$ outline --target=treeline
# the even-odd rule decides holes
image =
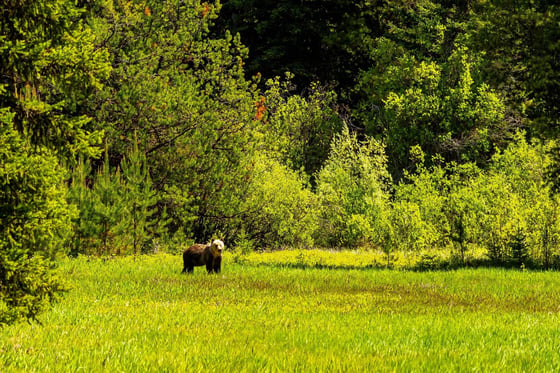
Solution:
[[[489,261],[502,265],[560,267],[557,187],[560,165],[556,138],[559,132],[560,8],[548,1],[288,1],[202,1],[52,0],[5,3],[0,23],[0,324],[36,315],[44,301],[51,300],[63,287],[49,268],[57,253],[106,255],[176,250],[187,242],[221,236],[228,246],[249,249],[293,247],[367,248],[383,250],[389,258],[392,251],[451,250],[467,265],[471,249],[485,250]]]

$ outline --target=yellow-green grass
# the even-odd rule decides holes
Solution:
[[[464,263],[459,255],[450,251],[440,250],[413,252],[392,252],[388,255],[379,250],[340,250],[332,251],[315,249],[311,250],[290,250],[254,252],[243,255],[232,255],[235,262],[253,265],[265,265],[306,268],[325,268],[356,269],[379,268],[404,269],[412,270],[445,269],[462,267],[469,265],[491,264],[485,251],[479,248],[472,248],[464,254]]]
[[[408,272],[396,270],[300,268],[247,264],[226,255],[222,275],[207,275],[200,266],[192,276],[181,275],[180,256],[156,255],[105,260],[84,258],[63,260],[59,268],[73,288],[59,303],[41,317],[42,324],[18,324],[0,330],[0,371],[164,372],[187,371],[275,372],[340,371],[560,371],[560,274],[555,272],[525,272],[513,270],[483,269],[434,272]]]

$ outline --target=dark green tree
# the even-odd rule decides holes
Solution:
[[[251,57],[247,66],[247,74],[254,75],[260,72],[266,79],[282,76],[287,70],[295,75],[295,82],[301,88],[308,86],[312,81],[337,82],[344,88],[351,88],[354,84],[359,70],[366,67],[368,54],[365,46],[372,37],[376,36],[379,28],[378,11],[381,2],[373,1],[324,0],[284,1],[227,0],[223,2],[222,15],[218,21],[219,30],[229,29],[234,33],[240,32],[243,41],[249,48]]]
[[[92,190],[93,208],[93,215],[85,218],[96,223],[98,234],[92,238],[99,240],[98,246],[101,254],[121,254],[126,251],[127,243],[124,233],[127,229],[128,207],[126,199],[124,183],[121,176],[120,168],[116,168],[113,173],[109,160],[107,149],[105,155],[104,162],[101,168],[97,171]]]
[[[68,195],[69,201],[78,207],[79,215],[74,221],[73,252],[87,254],[139,254],[155,244],[165,234],[166,216],[165,212],[156,215],[159,198],[153,187],[145,157],[135,144],[132,151],[123,157],[119,166],[111,169],[107,150],[101,168],[95,173],[91,173],[90,161],[80,161],[74,169],[72,177],[72,182]]]
[[[469,19],[465,24],[465,32],[461,39],[461,43],[485,56],[481,71],[485,81],[500,92],[506,101],[508,109],[507,113],[508,121],[516,122],[525,126],[535,135],[556,136],[560,128],[560,91],[559,87],[560,75],[560,7],[557,3],[545,0],[525,0],[519,1],[506,0],[495,2],[478,1],[473,3]]]
[[[0,19],[0,186],[0,324],[11,323],[21,319],[35,319],[48,303],[65,287],[53,271],[53,260],[58,252],[64,252],[63,243],[67,236],[70,219],[74,213],[65,201],[64,168],[59,162],[63,158],[67,159],[80,152],[94,153],[92,146],[100,139],[100,133],[91,131],[89,119],[80,109],[90,94],[100,87],[100,82],[110,70],[103,48],[96,48],[93,35],[82,19],[83,12],[72,1],[62,0],[41,1],[11,1],[3,4]]]
[[[17,1],[4,5],[0,22],[0,84],[5,88],[0,95],[0,107],[7,108],[14,114],[12,122],[14,127],[32,143],[36,145],[45,145],[65,154],[73,154],[79,151],[89,151],[99,140],[100,133],[94,132],[87,125],[91,120],[80,111],[81,107],[92,93],[101,86],[100,80],[107,76],[110,70],[107,60],[107,54],[104,49],[96,47],[94,35],[82,20],[83,10],[75,6],[73,2],[65,0],[49,0],[47,1]]]
[[[527,265],[527,259],[529,258],[528,247],[526,236],[524,229],[518,228],[515,233],[511,238],[509,245],[511,249],[511,253],[514,264],[523,268]]]
[[[247,161],[256,141],[251,131],[258,124],[255,103],[259,100],[253,82],[245,80],[243,66],[247,51],[238,38],[227,33],[214,37],[210,35],[209,28],[217,17],[220,3],[193,1],[188,2],[132,1],[98,1],[98,9],[92,13],[90,22],[98,35],[99,45],[108,49],[113,67],[112,73],[102,92],[91,98],[88,110],[106,134],[111,167],[117,167],[125,154],[131,152],[133,145],[132,133],[137,133],[139,152],[146,156],[154,189],[166,198],[159,203],[157,215],[166,208],[172,221],[169,231],[204,240],[238,216],[242,193],[246,188],[244,181],[248,174]]]
[[[92,190],[94,178],[91,168],[91,162],[84,157],[80,157],[72,170],[70,186],[68,190],[67,199],[69,203],[77,207],[78,213],[73,220],[73,232],[70,244],[70,255],[75,256],[79,254],[96,254],[100,243],[95,239],[99,234],[98,224],[94,218],[95,214],[95,208],[99,202],[93,198],[93,194]]]
[[[499,94],[484,81],[481,71],[483,59],[481,54],[466,47],[458,36],[464,32],[465,13],[454,7],[447,7],[434,1],[425,0],[417,2],[389,2],[384,9],[384,36],[375,39],[371,46],[372,67],[363,73],[358,87],[364,98],[354,115],[365,125],[367,133],[386,139],[391,172],[400,179],[403,169],[413,170],[414,166],[410,161],[410,149],[418,144],[428,155],[427,162],[431,161],[431,156],[438,154],[443,156],[445,160],[487,162],[495,144],[501,145],[510,138],[515,125],[505,121],[505,106]]]
[[[53,269],[56,254],[64,251],[63,243],[69,235],[70,220],[75,211],[65,202],[64,169],[58,167],[58,159],[48,149],[33,150],[11,126],[12,115],[3,110],[0,114],[0,326],[24,319],[35,319],[37,315],[67,287]]]
[[[151,179],[145,155],[140,152],[135,141],[132,151],[122,159],[120,167],[122,171],[122,188],[119,192],[124,195],[124,202],[127,211],[125,224],[125,228],[122,234],[129,237],[130,243],[134,254],[154,249],[158,242],[165,234],[167,221],[165,210],[156,215],[159,198]]]
[[[105,255],[110,254],[118,254],[126,252],[127,240],[124,234],[127,230],[128,207],[125,192],[125,187],[119,167],[113,173],[108,160],[108,153],[106,150],[103,164],[96,172],[92,173],[89,160],[80,160],[73,171],[71,185],[68,195],[68,201],[79,209],[79,216],[74,219],[73,253]]]

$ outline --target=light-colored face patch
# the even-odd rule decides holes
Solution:
[[[218,256],[221,255],[224,247],[224,243],[220,240],[214,240],[212,243],[212,251],[214,256]]]

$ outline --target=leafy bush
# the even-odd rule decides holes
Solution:
[[[305,179],[301,174],[282,165],[277,161],[266,157],[266,155],[259,155],[253,159],[254,168],[250,179],[246,196],[241,206],[242,217],[238,227],[232,227],[240,232],[238,236],[243,245],[247,246],[247,236],[260,247],[275,248],[288,246],[293,247],[307,247],[313,245],[313,238],[316,228],[316,220],[315,216],[316,200],[312,192],[308,189]]]
[[[436,241],[437,233],[434,227],[423,220],[420,210],[420,206],[416,203],[403,200],[396,200],[391,205],[390,218],[390,223],[393,233],[393,238],[392,243],[395,249],[401,251],[419,251],[430,248],[434,245]]]
[[[263,132],[262,137],[269,150],[279,158],[282,163],[295,170],[304,170],[310,176],[312,181],[315,175],[329,155],[329,147],[335,134],[341,130],[342,122],[338,115],[332,108],[336,103],[336,94],[316,83],[311,85],[306,95],[294,95],[289,91],[293,88],[290,83],[291,74],[287,74],[287,80],[283,81],[276,79],[268,81],[268,89],[265,93],[268,114],[266,126],[262,127]]]
[[[387,169],[387,161],[382,144],[373,138],[369,138],[362,142],[345,127],[340,135],[336,136],[331,145],[331,152],[325,164],[317,176],[317,195],[320,203],[319,222],[320,228],[318,232],[317,240],[320,244],[333,247],[353,247],[366,244],[380,244],[384,236],[383,230],[388,208],[390,184],[391,179]]]
[[[486,248],[488,257],[493,261],[500,264],[528,262],[529,258],[533,264],[550,267],[559,248],[560,228],[558,212],[558,198],[550,193],[550,189],[544,177],[544,170],[550,162],[547,153],[554,144],[528,143],[522,133],[517,133],[514,142],[503,151],[498,151],[492,158],[486,170],[469,163],[461,165],[449,163],[444,166],[433,166],[428,169],[420,165],[418,173],[407,176],[407,183],[400,183],[396,188],[392,214],[405,214],[410,221],[406,225],[410,230],[417,225],[410,222],[414,214],[404,211],[402,204],[413,204],[418,207],[419,214],[415,216],[424,231],[418,236],[405,231],[397,235],[401,240],[407,237],[413,242],[425,241],[442,248],[454,243],[458,255],[465,261],[464,255],[470,245]],[[393,230],[399,226],[398,218],[393,224]]]

